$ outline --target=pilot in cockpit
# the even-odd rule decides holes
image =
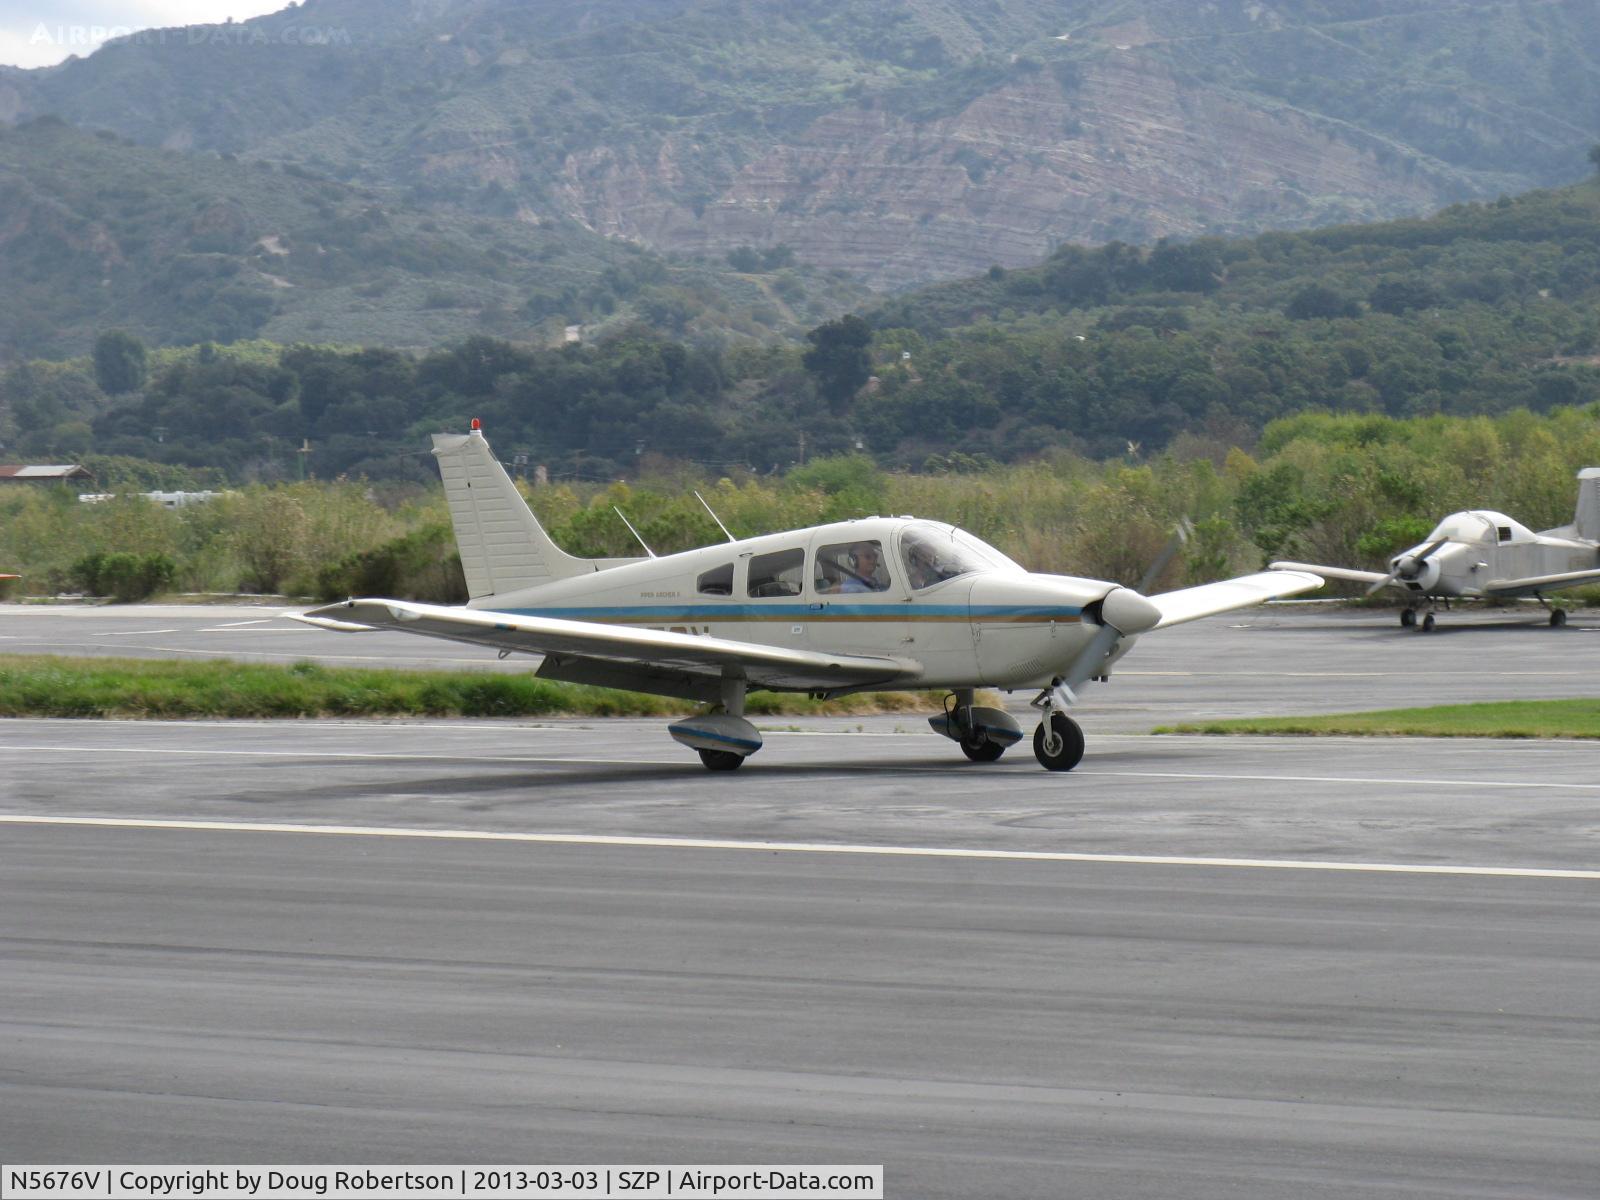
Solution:
[[[839,590],[844,593],[861,593],[883,591],[888,585],[882,568],[880,551],[876,542],[858,542],[849,551],[849,569],[844,572],[844,577]]]

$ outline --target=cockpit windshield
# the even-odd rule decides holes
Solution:
[[[958,530],[931,525],[908,526],[901,535],[900,544],[908,581],[913,590],[920,590],[957,577],[979,571],[1021,570],[1016,564],[998,551],[979,540]]]
[[[1491,542],[1495,540],[1493,524],[1477,512],[1457,512],[1443,519],[1427,538],[1429,542],[1444,540],[1467,542]]]

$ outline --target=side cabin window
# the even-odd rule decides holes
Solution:
[[[754,556],[750,560],[748,570],[747,593],[752,598],[787,597],[801,595],[804,572],[804,552],[800,547]]]
[[[1497,526],[1498,536],[1499,542],[1508,542],[1512,540],[1513,532],[1511,526]]]
[[[855,542],[822,546],[817,552],[815,567],[815,590],[820,594],[855,594],[881,592],[889,588],[890,580],[881,544],[879,540],[864,540]]]
[[[731,596],[733,591],[734,564],[729,562],[702,573],[697,580],[697,590],[699,594],[710,596]]]

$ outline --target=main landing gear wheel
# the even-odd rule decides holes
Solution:
[[[1423,618],[1421,624],[1421,629],[1425,632],[1430,632],[1434,630],[1436,623],[1434,614],[1428,613]]]
[[[971,761],[988,763],[998,760],[1005,751],[1006,746],[985,738],[961,740],[959,744],[963,752]]]
[[[1400,624],[1404,627],[1411,628],[1417,623],[1417,614],[1415,609],[1409,607],[1401,611],[1400,618]]]
[[[1553,627],[1562,627],[1566,625],[1568,615],[1566,611],[1558,608],[1551,611],[1549,619],[1549,624]]]
[[[714,771],[733,771],[738,769],[742,766],[745,756],[729,751],[701,749],[697,751],[702,762],[707,769]]]
[[[1047,717],[1048,725],[1043,721],[1034,733],[1033,744],[1035,755],[1042,766],[1052,771],[1069,771],[1079,764],[1084,754],[1084,735],[1077,723],[1063,714],[1056,712]]]

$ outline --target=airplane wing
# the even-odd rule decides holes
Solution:
[[[1541,589],[1557,590],[1587,582],[1600,580],[1600,568],[1524,578],[1491,580],[1481,585],[1481,590],[1486,593],[1508,594],[1518,592],[1529,592]]]
[[[1315,574],[1279,569],[1275,569],[1250,575],[1146,597],[1162,614],[1154,628],[1161,628],[1313,590],[1322,586],[1324,580]]]
[[[540,654],[546,657],[540,675],[671,695],[714,695],[725,673],[744,679],[753,687],[777,690],[812,691],[850,690],[912,679],[921,673],[920,663],[894,658],[828,654],[668,631],[391,600],[356,599],[325,606],[295,617],[306,623],[343,632],[388,629],[515,652]]]
[[[1268,564],[1271,571],[1300,572],[1315,574],[1325,579],[1336,579],[1371,584],[1387,582],[1391,577],[1386,573],[1308,564],[1286,561],[1279,561]]]

